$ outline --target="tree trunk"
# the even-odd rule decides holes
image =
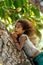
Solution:
[[[33,4],[35,6],[43,13],[43,0],[29,0],[29,3]]]
[[[31,60],[28,60],[23,50],[20,52],[16,49],[15,45],[11,37],[11,36],[4,25],[3,25],[1,21],[0,22],[0,64],[5,65],[32,65],[30,61]]]

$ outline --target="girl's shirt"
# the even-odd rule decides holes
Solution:
[[[38,38],[36,34],[32,34],[34,35],[29,36],[31,35],[28,36],[31,41],[34,45],[36,47],[38,47]]]
[[[31,57],[35,54],[34,53],[38,51],[38,50],[33,44],[30,40],[28,36],[26,34],[22,34],[19,38],[19,42],[21,42],[21,38],[24,37],[28,38],[25,40],[23,49],[25,52],[27,56]]]

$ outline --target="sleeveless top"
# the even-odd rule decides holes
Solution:
[[[22,34],[19,38],[19,43],[22,37],[26,37],[28,39],[24,42],[24,46],[23,49],[25,53],[28,57],[32,57],[34,53],[38,50],[32,43],[29,38],[26,34]],[[30,46],[30,44],[31,44],[31,45]]]

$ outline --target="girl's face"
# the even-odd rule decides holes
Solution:
[[[23,28],[21,24],[22,23],[17,22],[15,26],[15,33],[16,31],[17,35],[19,35],[23,34],[25,30],[23,30]]]

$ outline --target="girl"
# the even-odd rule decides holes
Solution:
[[[43,65],[43,52],[39,52],[41,51],[33,45],[28,36],[29,34],[30,36],[33,35],[34,31],[34,28],[33,23],[25,19],[21,19],[17,20],[17,21],[15,25],[15,29],[13,34],[12,35],[13,38],[17,49],[20,51],[23,49],[25,53],[28,57],[32,57],[33,59],[33,63],[34,61],[35,65]]]

